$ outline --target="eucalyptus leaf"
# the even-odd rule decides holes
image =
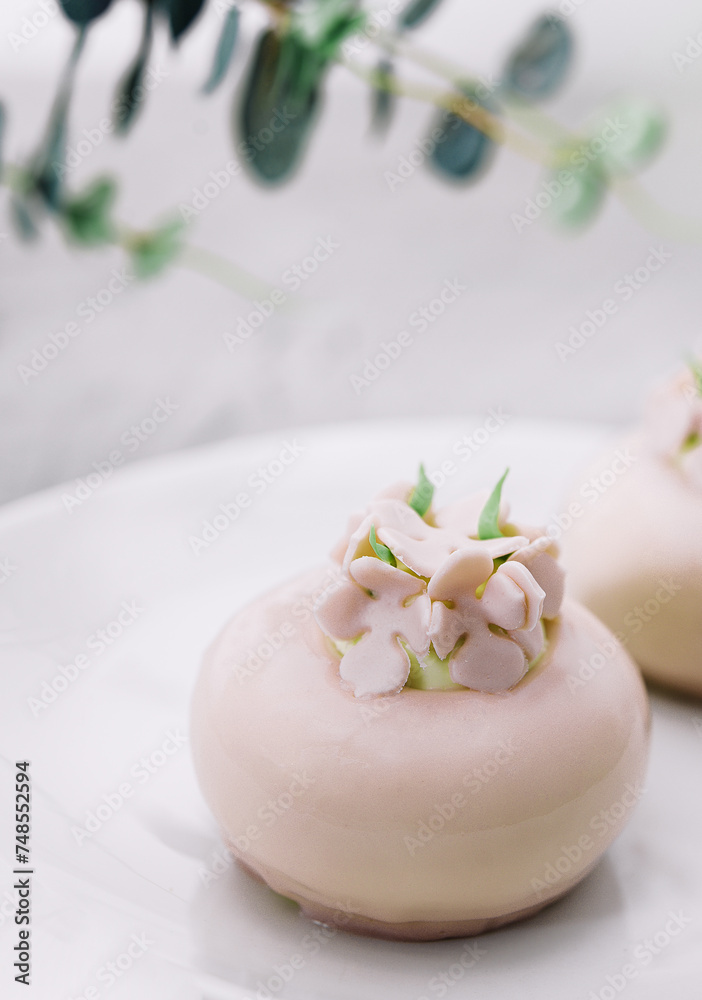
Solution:
[[[279,183],[288,177],[296,167],[304,150],[308,134],[315,119],[319,98],[318,89],[324,63],[302,45],[294,34],[280,37],[273,29],[263,32],[249,69],[235,123],[239,149],[257,179],[270,183]]]
[[[375,525],[371,525],[369,536],[369,541],[372,548],[376,555],[384,562],[394,567],[398,566],[395,556],[389,548],[377,540]]]
[[[89,245],[111,242],[115,236],[115,227],[110,217],[116,194],[116,183],[110,178],[98,178],[84,192],[65,201],[62,206],[62,220],[69,237],[76,242]]]
[[[386,132],[391,122],[395,108],[395,96],[390,87],[394,77],[394,69],[391,61],[385,58],[380,60],[376,70],[376,83],[372,90],[371,127],[375,133],[382,134]]]
[[[82,26],[77,35],[66,66],[64,70],[60,86],[52,107],[42,145],[29,166],[33,189],[52,212],[58,210],[60,205],[62,189],[61,179],[65,156],[68,112],[72,95],[76,67],[83,49],[87,30]]]
[[[411,29],[420,25],[438,6],[441,0],[410,0],[400,15],[398,23],[401,28]]]
[[[506,88],[527,99],[545,98],[554,92],[562,82],[570,65],[574,48],[572,34],[562,17],[552,14],[545,14],[533,23],[524,39],[509,56],[505,68],[503,79]]]
[[[589,120],[584,146],[599,158],[607,171],[616,175],[633,173],[648,164],[660,150],[665,140],[667,129],[667,120],[661,109],[645,100],[632,98],[615,101]]]
[[[174,42],[178,42],[183,34],[188,30],[203,8],[205,0],[161,0],[161,5],[168,17],[171,36]]]
[[[434,486],[427,476],[423,464],[420,464],[419,469],[418,483],[413,489],[407,501],[409,505],[419,516],[423,518],[429,509],[433,498]]]
[[[594,219],[603,203],[607,189],[606,179],[598,165],[593,163],[581,169],[569,171],[559,171],[546,181],[547,185],[551,181],[558,193],[551,198],[548,208],[548,213],[552,221],[564,228],[575,229],[583,227]],[[563,183],[563,174],[569,175],[570,183]]]
[[[481,130],[453,112],[445,112],[436,122],[431,134],[434,147],[429,158],[430,164],[446,176],[458,181],[474,181],[480,176],[490,163],[495,147],[493,140]],[[473,95],[466,92],[465,97],[479,107],[486,106]]]
[[[238,7],[232,7],[226,15],[216,50],[212,67],[209,78],[203,88],[204,94],[210,94],[217,88],[224,78],[229,67],[235,50],[239,29],[240,13]]]
[[[110,6],[113,0],[60,0],[60,4],[67,18],[80,26],[84,26],[101,16]]]
[[[152,277],[164,270],[177,256],[182,248],[182,237],[184,226],[183,220],[173,220],[166,223],[159,228],[147,233],[141,234],[130,241],[129,249],[131,253],[132,263],[137,277],[141,279]]]
[[[133,63],[118,86],[114,101],[116,126],[117,132],[124,134],[130,129],[144,101],[146,92],[143,82],[144,74],[150,53],[153,40],[153,6],[149,3],[146,8],[141,41]]]
[[[360,31],[365,26],[367,14],[359,8],[357,0],[306,0],[293,7],[287,33],[297,37],[302,47],[314,52],[319,61],[328,62],[336,56],[345,38]]]
[[[478,525],[478,539],[485,540],[503,537],[503,534],[499,526],[499,513],[503,484],[509,472],[509,467],[495,486],[480,515]]]
[[[18,236],[22,241],[27,242],[35,240],[38,236],[38,231],[31,213],[26,204],[20,197],[13,195],[10,201],[10,217]]]

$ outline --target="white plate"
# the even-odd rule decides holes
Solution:
[[[1,978],[12,983],[13,907],[12,760],[29,758],[33,777],[33,997],[174,1000],[269,997],[290,1000],[374,1000],[455,997],[583,998],[616,996],[698,998],[702,957],[702,801],[699,794],[702,751],[702,706],[655,696],[652,758],[647,789],[626,831],[593,874],[570,895],[528,922],[476,939],[480,958],[469,970],[460,964],[467,942],[396,944],[316,931],[294,908],[225,863],[213,821],[198,794],[186,741],[189,696],[203,649],[228,616],[252,595],[321,560],[345,526],[346,515],[389,481],[412,477],[419,458],[434,470],[446,459],[455,463],[442,494],[444,500],[495,481],[508,463],[512,468],[507,490],[520,519],[545,522],[560,506],[566,482],[607,435],[602,429],[509,421],[471,454],[458,442],[482,426],[484,419],[453,420],[351,425],[243,440],[122,469],[105,479],[80,506],[69,502],[75,483],[8,506],[0,514],[0,557],[13,567],[0,587],[3,804],[0,810],[4,869],[0,895]],[[243,491],[252,502],[197,554],[192,539]],[[287,441],[305,449],[279,475],[278,456]],[[90,812],[96,817],[90,836],[82,836]],[[261,465],[271,482],[259,487]]]

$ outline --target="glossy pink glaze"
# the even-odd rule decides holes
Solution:
[[[617,451],[628,456],[629,466],[594,500],[583,499],[581,486],[577,485],[570,502],[579,503],[583,510],[563,536],[562,542],[569,594],[586,605],[619,637],[649,679],[702,697],[702,492],[688,470],[665,455],[653,453],[649,441],[634,435],[600,457],[582,476],[582,484],[594,477],[601,482],[604,473],[613,468]]]
[[[549,648],[540,663],[510,692],[487,694],[470,690],[424,691],[407,688],[393,695],[361,700],[340,685],[339,658],[313,619],[305,600],[327,578],[319,569],[257,600],[232,620],[208,652],[194,694],[191,737],[197,773],[206,798],[236,855],[278,892],[297,900],[310,915],[361,932],[387,937],[419,939],[474,933],[533,912],[577,884],[623,827],[641,790],[647,755],[648,707],[640,677],[629,657],[619,649],[583,684],[581,672],[610,634],[583,608],[567,602],[557,620],[548,624]],[[265,636],[283,631],[292,634],[258,669],[244,666]]]

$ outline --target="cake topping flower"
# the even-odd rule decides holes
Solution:
[[[501,564],[493,574],[492,558],[483,548],[463,548],[451,555],[431,580],[428,591],[433,603],[429,635],[438,656],[444,660],[462,640],[451,659],[450,672],[452,680],[464,686],[484,691],[502,691],[515,685],[526,674],[528,663],[542,651],[544,639],[540,625],[545,593],[524,565],[510,560]],[[481,598],[475,595],[482,583],[484,588]]]
[[[327,634],[341,640],[359,640],[342,655],[340,677],[351,685],[356,695],[382,694],[400,690],[407,682],[410,671],[410,657],[401,644],[405,641],[419,656],[427,653],[430,641],[428,635],[431,611],[431,604],[424,581],[378,559],[362,556],[352,562],[349,568],[349,579],[332,592],[316,613],[318,624]]]
[[[334,552],[347,578],[316,610],[317,622],[341,652],[340,675],[357,696],[395,693],[420,673],[418,686],[466,687],[487,692],[504,691],[517,684],[544,649],[543,621],[557,616],[563,596],[563,573],[556,561],[558,550],[552,540],[533,528],[520,532],[506,521],[508,512],[500,497],[506,472],[488,498],[480,495],[434,512],[431,506],[433,488],[421,467],[418,487],[398,484],[371,503],[365,513],[352,518],[347,536]]]

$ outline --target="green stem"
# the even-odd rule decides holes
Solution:
[[[271,285],[223,257],[209,250],[186,243],[174,264],[205,276],[223,287],[236,292],[249,299],[269,296],[274,289]]]

